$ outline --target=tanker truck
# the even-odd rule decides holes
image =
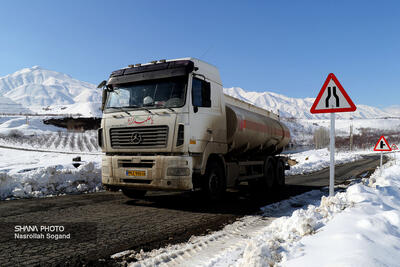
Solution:
[[[132,198],[139,198],[144,196],[148,190],[202,190],[207,198],[220,198],[227,188],[235,188],[245,184],[268,193],[271,188],[279,188],[285,184],[285,171],[288,167],[284,157],[279,155],[290,140],[290,133],[277,114],[224,94],[218,69],[214,66],[195,58],[178,59],[153,61],[149,63],[132,65],[112,72],[108,80],[98,84],[102,90],[102,106],[103,114],[98,136],[99,145],[105,154],[102,159],[102,183],[107,190],[121,190],[125,195]]]

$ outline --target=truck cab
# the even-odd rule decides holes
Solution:
[[[211,154],[223,154],[227,153],[225,109],[221,80],[217,68],[209,64],[194,58],[184,58],[173,60],[163,60],[145,64],[137,64],[115,71],[111,74],[103,93],[103,116],[99,133],[99,142],[105,155],[102,159],[102,181],[104,186],[110,189],[123,189],[127,192],[131,191],[139,195],[147,190],[190,190],[194,189],[193,176],[204,174],[206,158]]]

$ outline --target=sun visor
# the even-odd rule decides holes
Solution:
[[[115,77],[136,74],[141,73],[152,72],[170,69],[183,69],[188,73],[192,72],[194,68],[194,64],[192,61],[188,60],[180,60],[176,61],[164,62],[160,63],[150,64],[128,68],[117,70],[111,73],[110,78]]]
[[[121,84],[130,83],[147,80],[152,80],[166,78],[186,75],[188,73],[186,69],[184,68],[178,68],[174,69],[169,69],[159,70],[148,72],[126,75],[115,77],[111,77],[107,83],[111,85],[116,84]]]

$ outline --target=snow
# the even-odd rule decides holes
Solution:
[[[100,149],[97,143],[97,131],[93,130],[82,132],[72,132],[68,131],[64,128],[60,128],[52,125],[44,124],[43,120],[49,117],[35,116],[31,116],[27,118],[26,116],[5,116],[0,118],[0,146],[5,147],[52,152],[50,151],[57,152],[62,151],[63,153],[72,152],[87,154],[100,154]]]
[[[0,200],[9,199],[35,197],[40,197],[64,194],[92,192],[102,190],[101,181],[101,154],[95,140],[96,132],[91,130],[84,133],[67,132],[65,129],[43,124],[44,117],[29,117],[27,125],[25,116],[5,116],[0,118],[0,146],[4,147],[0,149]],[[81,156],[83,164],[76,169],[72,164],[72,157]]]
[[[5,114],[3,113],[11,114],[20,114],[31,113],[31,111],[27,108],[22,106],[22,105],[15,102],[9,98],[2,96],[0,96],[0,114]]]
[[[50,196],[55,195],[88,192],[94,192],[102,190],[101,181],[101,156],[97,155],[83,155],[77,154],[73,155],[67,154],[46,152],[24,151],[22,152],[18,150],[0,148],[0,200],[17,198],[38,197]],[[81,156],[82,161],[82,165],[76,168],[72,165],[72,157]]]
[[[169,246],[148,252],[140,251],[130,251],[112,255],[113,259],[138,260],[129,264],[129,266],[161,266],[165,265],[182,266],[400,266],[400,166],[392,159],[384,167],[381,175],[379,170],[375,171],[370,178],[363,178],[355,181],[344,191],[337,192],[334,197],[326,197],[326,190],[316,190],[279,202],[263,207],[261,216],[246,216],[234,223],[226,226],[221,230],[205,236],[193,237],[186,243]]]
[[[67,129],[58,127],[51,125],[47,125],[42,122],[45,117],[28,117],[28,125],[27,122],[27,118],[24,116],[5,116],[0,118],[0,134],[8,135],[11,132],[17,130],[26,135],[38,134],[51,133],[60,131],[64,131]]]
[[[38,66],[30,68],[26,68],[4,77],[0,77],[0,94],[25,107],[29,107],[29,109],[35,113],[44,114],[80,114],[80,116],[93,117],[91,116],[101,117],[100,107],[101,105],[101,89],[96,89],[96,85],[74,79],[68,75],[54,71],[45,69]],[[0,111],[2,105],[0,103]]]
[[[381,129],[390,130],[395,130],[399,129],[400,125],[400,118],[390,118],[392,119],[386,118],[388,119],[355,119],[351,120],[347,119],[335,120],[335,128],[336,136],[349,136],[350,126],[352,124],[354,129],[353,134],[360,134],[360,129],[365,128],[369,128],[377,130],[383,130]],[[311,120],[313,121],[308,121],[308,123],[312,122],[317,124],[326,128],[330,128],[330,120]],[[300,123],[307,123],[305,120]]]
[[[313,172],[329,167],[330,161],[330,153],[327,148],[322,149],[314,150],[308,150],[303,152],[291,154],[286,155],[290,158],[298,162],[299,163],[291,167],[291,169],[286,171],[287,176],[300,174],[304,174]],[[367,154],[363,151],[350,152],[346,151],[347,152],[337,152],[335,155],[335,164],[342,164],[359,160],[362,158],[362,154]]]
[[[393,115],[394,116],[400,116],[400,105],[392,105],[394,106],[390,106],[383,109],[384,111]]]
[[[296,243],[291,250],[286,253],[283,258],[283,266],[290,266],[400,266],[400,166],[389,162],[385,167],[381,176],[378,170],[364,183],[358,183],[348,188],[347,192],[335,195],[336,200],[340,194],[349,208],[338,214],[316,234],[308,236]]]

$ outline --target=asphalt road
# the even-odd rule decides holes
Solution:
[[[260,206],[282,200],[301,193],[328,185],[329,169],[306,175],[291,176],[286,179],[287,185],[283,191],[262,201],[251,198],[246,190],[228,193],[226,199],[220,203],[214,204],[206,203],[197,193],[151,194],[143,200],[131,200],[119,193],[106,192],[80,195],[71,195],[38,199],[26,199],[0,202],[0,266],[73,266],[85,264],[91,266],[103,266],[116,264],[108,257],[112,254],[125,250],[132,249],[137,251],[154,249],[169,244],[187,241],[193,235],[205,234],[211,231],[220,229],[226,224],[233,222],[239,217],[258,212]],[[15,225],[35,225],[39,226],[46,225],[64,225],[74,235],[83,237],[83,240],[73,239],[69,241],[61,240],[41,241],[24,240],[14,241]],[[359,161],[336,167],[336,183],[342,183],[363,173],[374,170],[379,164],[379,156],[369,156]]]

